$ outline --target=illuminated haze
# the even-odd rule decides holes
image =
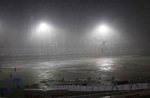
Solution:
[[[65,50],[66,51],[73,51],[76,53],[80,53],[86,50],[90,50],[94,51],[106,49],[110,51],[126,50],[130,50],[143,49],[143,48],[149,49],[149,39],[150,31],[149,27],[150,21],[149,16],[150,9],[148,0],[135,0],[137,1],[131,0],[86,0],[22,0],[24,1],[16,0],[1,0],[0,3],[0,48],[40,48],[42,47],[47,48],[50,44],[54,43],[59,51]],[[109,29],[107,32],[103,31],[98,32],[97,29],[101,26],[105,29]],[[43,29],[37,30],[40,25]],[[99,32],[105,32],[102,34]]]

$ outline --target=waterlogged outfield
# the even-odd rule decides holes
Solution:
[[[119,80],[136,80],[140,77],[144,79],[150,79],[150,57],[134,57],[130,58],[126,57],[123,58],[119,57],[115,57],[95,58],[90,58],[86,57],[88,58],[65,59],[61,60],[62,59],[57,60],[53,60],[25,61],[20,61],[2,62],[3,73],[0,73],[0,86],[5,86],[14,87],[12,84],[12,80],[9,76],[9,73],[12,72],[13,78],[18,77],[22,78],[23,82],[22,86],[24,86],[27,84],[32,85],[37,84],[41,87],[45,87],[49,88],[53,85],[51,84],[60,83],[65,83],[64,81],[60,82],[50,82],[51,79],[57,79],[64,78],[68,80],[76,80],[76,78],[85,79],[89,77],[93,78],[91,79],[96,79],[96,78],[101,76],[102,80],[101,84],[110,84],[111,82],[111,77],[114,77]],[[13,72],[15,67],[17,68],[17,72]]]

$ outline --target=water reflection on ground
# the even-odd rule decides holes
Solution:
[[[97,62],[96,61],[97,65],[101,71],[112,71],[113,69],[112,65],[113,67],[114,65],[114,59],[110,58],[102,58],[104,59],[99,59]]]
[[[150,57],[138,57],[128,58],[112,57],[108,57],[106,58],[81,58],[70,60],[62,60],[38,61],[31,61],[11,62],[6,62],[2,64],[2,68],[12,68],[16,67],[17,68],[21,68],[15,73],[15,77],[21,77],[23,80],[28,82],[29,83],[39,83],[42,85],[51,85],[48,81],[52,79],[59,79],[64,78],[68,80],[74,80],[78,78],[81,79],[86,79],[89,77],[91,77],[93,79],[100,77],[102,78],[102,84],[109,84],[111,81],[111,77],[114,77],[119,80],[134,80],[139,78],[137,77],[141,77],[144,79],[150,78],[149,73],[150,75],[149,67],[150,69]]]

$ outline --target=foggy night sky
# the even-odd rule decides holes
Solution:
[[[113,27],[119,31],[128,41],[138,44],[140,42],[144,40],[150,41],[149,39],[150,33],[150,1],[148,0],[0,0],[0,43],[1,47],[8,47],[12,45],[15,47],[13,43],[21,42],[19,43],[24,42],[25,43],[27,37],[35,26],[33,25],[40,23],[41,21],[45,21],[52,24],[55,27],[59,28],[63,28],[66,32],[67,36],[59,35],[65,39],[66,39],[67,44],[69,40],[78,40],[79,36],[83,37],[87,30],[88,30],[98,24],[107,24]],[[60,38],[58,37],[59,41],[61,42]],[[63,29],[60,29],[60,33],[61,31]]]

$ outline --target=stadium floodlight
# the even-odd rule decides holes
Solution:
[[[97,26],[94,30],[94,35],[96,38],[105,40],[109,38],[108,37],[112,34],[111,30],[112,32],[111,28],[106,25],[99,25],[101,26]]]
[[[106,25],[103,25],[99,26],[97,30],[98,32],[99,33],[103,35],[107,35],[109,31],[109,29]]]
[[[40,32],[44,32],[48,31],[49,27],[46,23],[41,23],[38,28],[39,33]]]
[[[49,25],[43,22],[41,23],[37,26],[36,33],[38,36],[43,37],[41,36],[45,37],[43,36],[48,36],[48,35],[52,29],[53,28]]]
[[[108,31],[108,27],[104,25],[103,25],[99,27],[99,31],[102,32],[107,32]]]

